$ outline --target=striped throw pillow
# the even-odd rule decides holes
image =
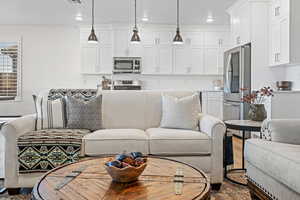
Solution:
[[[48,98],[41,96],[37,96],[33,95],[34,103],[35,101],[36,115],[37,115],[36,120],[36,130],[49,129],[57,128],[56,129],[62,128],[66,128],[66,117],[65,104],[63,98],[61,98],[54,100],[48,100]]]

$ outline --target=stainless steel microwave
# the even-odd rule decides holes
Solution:
[[[133,73],[137,74],[141,73],[141,57],[114,57],[114,63],[113,72],[114,74],[123,73]]]

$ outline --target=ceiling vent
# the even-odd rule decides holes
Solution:
[[[71,4],[75,5],[79,5],[82,4],[82,0],[68,0]]]

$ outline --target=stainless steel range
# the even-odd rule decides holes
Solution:
[[[136,80],[117,80],[113,81],[113,90],[140,90],[142,89],[141,82],[142,81]]]

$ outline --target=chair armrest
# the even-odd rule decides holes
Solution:
[[[212,116],[208,115],[201,115],[199,120],[200,130],[202,132],[208,135],[211,139],[211,171],[210,175],[211,177],[211,181],[214,183],[222,183],[223,181],[223,141],[226,129],[226,127],[224,123],[220,120]]]
[[[265,120],[262,125],[262,129],[264,134],[269,134],[264,136],[270,139],[271,141],[276,142],[292,144],[300,144],[300,119],[273,119],[271,120]]]
[[[18,159],[17,142],[17,138],[22,135],[30,131],[33,131],[35,127],[35,123],[36,115],[27,115],[25,116],[17,119],[3,125],[3,126],[0,133],[4,136],[5,156],[5,170],[4,168],[5,176],[5,187],[9,188],[13,188],[17,186],[18,184]]]

